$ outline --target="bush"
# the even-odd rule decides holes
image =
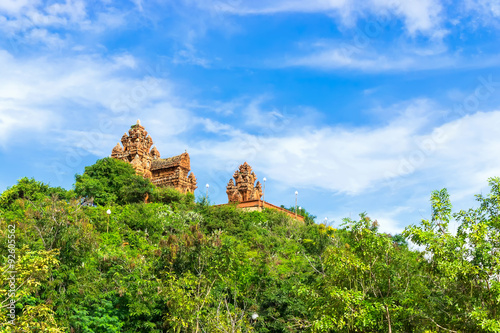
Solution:
[[[184,194],[174,188],[170,187],[155,187],[152,193],[150,201],[156,203],[162,203],[166,204],[179,203],[190,205],[194,203],[194,194],[190,193]]]
[[[55,196],[60,199],[65,200],[71,199],[74,195],[73,191],[68,191],[60,187],[51,187],[47,184],[25,177],[20,179],[16,185],[10,187],[1,194],[0,199],[0,209],[5,209],[7,208],[18,199],[25,199],[33,201],[37,201],[42,200],[47,197]]]
[[[93,198],[94,202],[99,205],[105,205],[113,203],[122,204],[143,202],[147,194],[151,194],[153,190],[153,186],[150,181],[135,173],[134,169],[129,163],[119,160],[111,158],[99,159],[94,165],[85,168],[83,175],[76,175],[75,192],[79,196],[87,198]]]

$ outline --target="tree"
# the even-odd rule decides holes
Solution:
[[[43,250],[37,251],[32,251],[26,246],[22,247],[9,256],[15,259],[3,260],[1,268],[4,274],[0,274],[0,298],[1,302],[0,311],[1,332],[42,332],[61,333],[65,331],[56,321],[53,304],[49,304],[37,297],[44,285],[48,284],[52,273],[57,269],[59,262],[57,258],[58,250],[47,251]],[[10,311],[9,306],[16,311],[14,312]],[[6,323],[13,321],[12,326]],[[5,272],[14,271],[6,275]],[[12,276],[16,280],[9,280]],[[16,314],[12,317],[12,313]]]
[[[153,186],[150,181],[135,173],[134,169],[129,163],[119,160],[111,158],[99,159],[94,165],[85,168],[85,172],[81,175],[76,175],[75,192],[79,196],[87,198],[93,198],[94,202],[99,205],[105,205],[113,203],[121,204],[139,202],[144,201],[147,194],[151,194],[153,190]]]
[[[438,327],[452,331],[471,332],[500,332],[500,260],[499,256],[500,244],[500,178],[493,178],[489,180],[491,191],[487,196],[479,195],[475,196],[481,205],[477,208],[452,214],[452,207],[447,190],[434,191],[431,196],[432,216],[430,220],[423,220],[419,226],[411,225],[403,233],[416,244],[422,246],[429,263],[426,274],[431,280],[431,292],[424,298],[421,307],[427,313],[423,314]],[[459,226],[455,233],[450,227],[450,222],[454,219]]]
[[[296,212],[299,215],[304,217],[304,221],[306,225],[310,225],[315,223],[316,216],[310,213],[305,209],[301,207],[298,207],[292,206],[288,208],[287,208],[283,205],[281,205],[281,207],[294,213]]]
[[[62,188],[58,187],[51,187],[47,184],[26,177],[19,179],[17,184],[9,188],[2,193],[0,197],[0,209],[7,209],[15,201],[19,199],[24,199],[32,201],[37,201],[47,197],[55,196],[59,199],[67,200],[73,197],[73,193]]]
[[[319,224],[318,231],[322,239],[328,239],[329,246],[323,246],[320,264],[316,269],[318,276],[314,290],[303,288],[302,295],[308,299],[312,313],[311,327],[313,332],[420,332],[424,331],[414,305],[421,284],[418,265],[419,254],[411,251],[405,245],[398,245],[391,236],[378,232],[378,223],[362,213],[359,220],[344,219],[343,229],[337,230]],[[317,236],[313,244],[320,244]]]

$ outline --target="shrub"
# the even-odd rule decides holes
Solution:
[[[150,181],[135,173],[134,169],[129,163],[119,160],[111,158],[99,159],[94,165],[85,168],[85,172],[81,175],[76,175],[75,192],[79,196],[87,198],[93,198],[94,202],[99,205],[105,205],[113,203],[121,204],[142,202],[145,199],[147,194],[151,194],[153,190],[153,186]]]

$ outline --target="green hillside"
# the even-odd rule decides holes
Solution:
[[[491,179],[491,194],[477,197],[480,208],[453,213],[446,190],[436,191],[431,196],[432,216],[407,228],[403,235],[389,235],[378,232],[378,222],[362,213],[356,220],[345,219],[340,229],[314,223],[310,216],[304,224],[276,211],[244,212],[232,206],[212,206],[202,198],[196,202],[192,195],[184,195],[172,189],[158,189],[134,173],[133,167],[124,162],[104,158],[77,177],[74,189],[68,191],[25,178],[0,195],[0,247],[2,272],[0,276],[1,332],[500,332],[500,216],[500,179]],[[408,249],[407,240],[420,247],[420,251]],[[457,232],[448,226],[452,220],[459,224]],[[151,203],[143,203],[146,194]]]

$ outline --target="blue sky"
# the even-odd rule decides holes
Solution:
[[[210,184],[210,200],[215,203],[226,203],[225,187],[234,170],[246,160],[260,179],[266,177],[266,201],[293,206],[297,189],[299,204],[329,223],[339,224],[342,218],[365,211],[380,222],[382,230],[393,233],[430,216],[429,197],[432,190],[448,187],[457,210],[474,205],[474,194],[487,191],[487,178],[500,175],[500,2],[496,0],[467,0],[458,2],[443,0],[295,0],[255,1],[231,0],[212,1],[196,0],[156,1],[69,0],[65,1],[2,0],[0,7],[0,192],[24,176],[71,189],[75,175],[100,158],[108,156],[125,131],[139,118],[151,135],[163,157],[180,154],[187,148],[200,189],[196,193],[203,196],[206,182]]]

